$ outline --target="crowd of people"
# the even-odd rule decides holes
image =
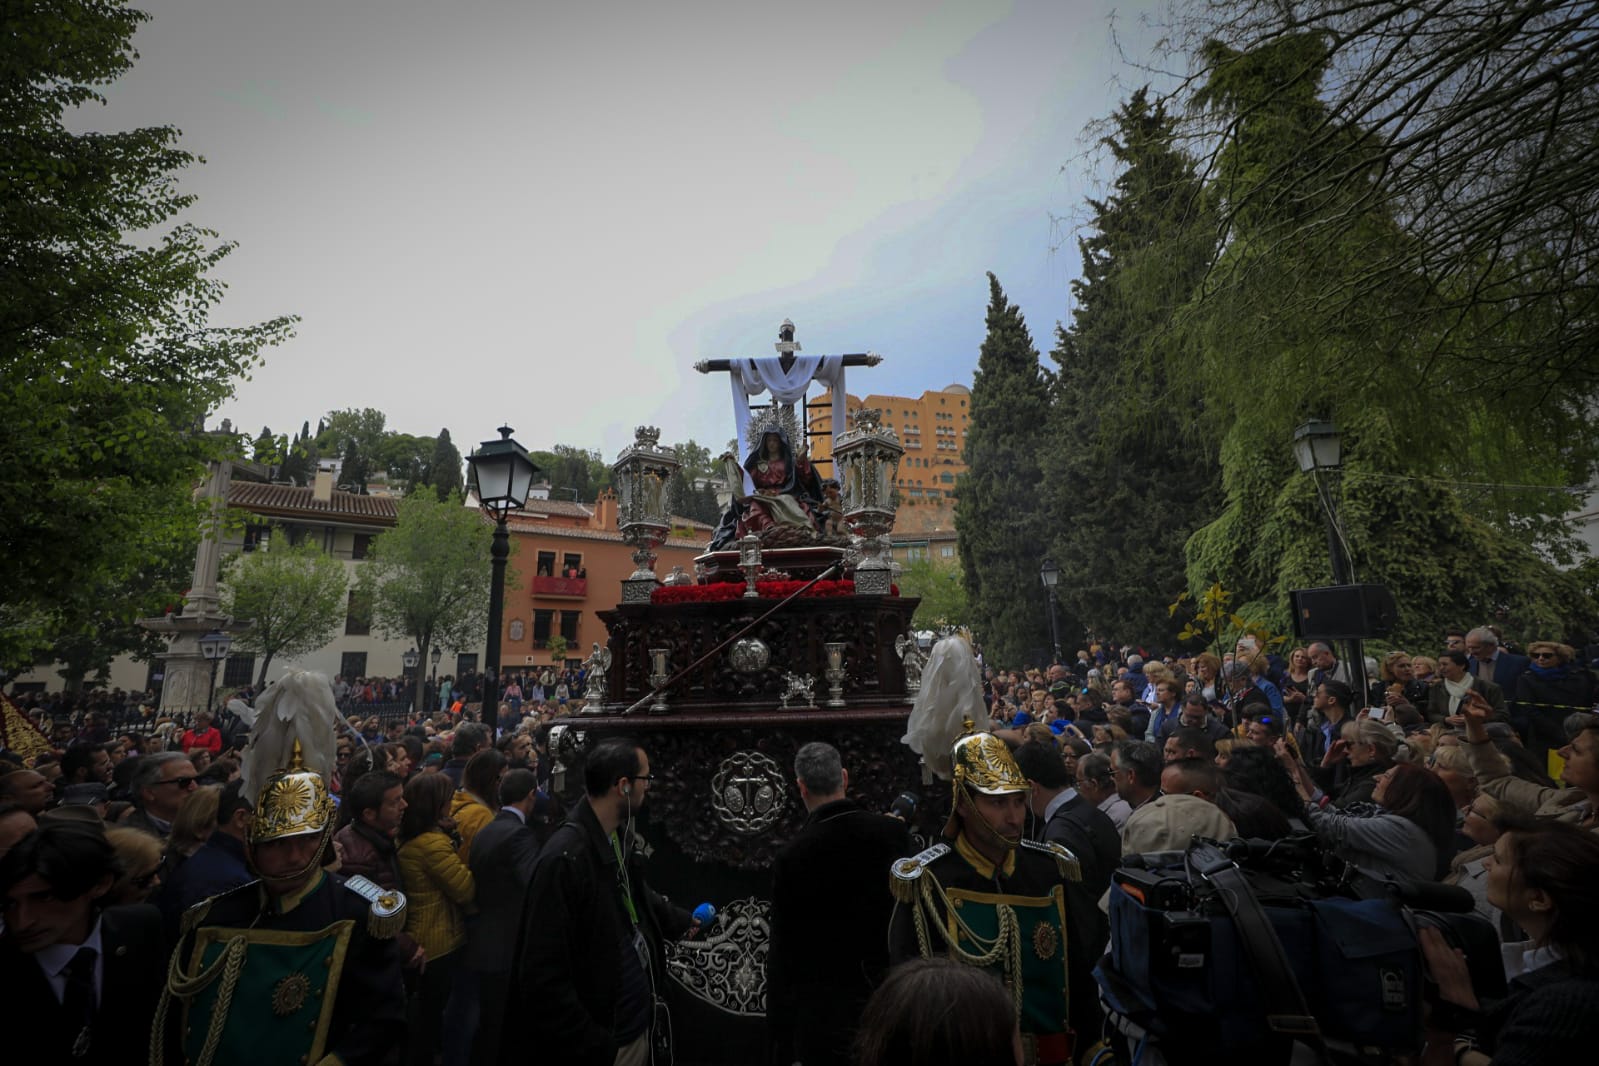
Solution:
[[[1458,886],[1502,945],[1505,988],[1481,989],[1456,945],[1427,930],[1419,943],[1437,988],[1427,1038],[1464,1064],[1574,1061],[1599,1034],[1599,728],[1594,677],[1586,656],[1559,642],[1531,642],[1524,657],[1485,628],[1449,633],[1433,657],[1391,652],[1367,672],[1376,680],[1358,697],[1333,647],[1319,642],[1278,655],[1251,636],[1223,655],[1158,658],[1143,649],[1096,646],[1042,670],[981,667],[981,698],[991,720],[949,747],[950,815],[920,852],[905,819],[859,805],[837,748],[815,741],[799,748],[792,774],[808,818],[773,866],[767,1017],[771,1062],[817,1064],[1069,1063],[1117,1054],[1092,972],[1113,939],[1108,900],[1127,857],[1184,848],[1193,841],[1312,839],[1353,874],[1381,883]],[[466,1064],[517,1061],[513,1031],[546,1062],[643,1064],[668,1052],[658,1006],[667,942],[699,935],[705,920],[654,892],[632,828],[658,777],[645,747],[620,737],[591,744],[582,765],[582,794],[568,810],[552,785],[551,729],[581,707],[582,679],[550,672],[507,678],[491,716],[452,683],[423,715],[344,717],[329,738],[328,815],[305,816],[325,848],[267,805],[290,793],[240,767],[239,737],[200,714],[159,736],[116,735],[86,714],[65,747],[9,760],[0,777],[0,974],[63,1024],[46,1028],[60,1059],[128,1061],[112,1040],[151,1035],[153,1062],[210,1062],[232,1039],[220,1024],[201,1048],[187,1030],[162,1044],[165,1013],[120,979],[132,975],[181,998],[190,987],[165,976],[173,947],[203,975],[227,957],[205,954],[204,922],[300,930],[357,916],[368,932],[345,947],[366,959],[318,1047],[348,1063]]]

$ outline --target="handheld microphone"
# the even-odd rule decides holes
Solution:
[[[915,792],[907,791],[898,795],[890,805],[889,813],[908,823],[912,820],[919,801],[919,796]]]
[[[697,906],[692,913],[694,920],[698,922],[702,928],[708,927],[715,921],[717,914],[716,910],[712,904],[705,902]]]

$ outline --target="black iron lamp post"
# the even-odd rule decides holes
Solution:
[[[1048,594],[1050,624],[1054,662],[1060,663],[1062,654],[1058,631],[1056,604],[1056,587],[1059,581],[1060,571],[1051,559],[1046,557],[1041,563],[1040,572],[1040,579]]]
[[[492,566],[487,643],[484,668],[484,721],[491,723],[497,722],[498,683],[504,591],[504,576],[509,555],[508,514],[524,505],[538,469],[525,449],[510,436],[514,431],[508,426],[501,426],[499,440],[484,442],[467,460],[470,468],[469,485],[483,509],[495,518],[496,524],[491,553]]]
[[[1311,476],[1322,506],[1326,528],[1333,585],[1343,586],[1353,584],[1353,577],[1332,491],[1322,476],[1334,477],[1342,468],[1341,438],[1336,424],[1328,421],[1313,420],[1298,426],[1293,435],[1294,454],[1300,470]],[[1368,698],[1362,640],[1353,637],[1347,643],[1346,660],[1354,698],[1363,706]]]
[[[221,630],[214,630],[198,639],[201,656],[210,663],[210,683],[207,697],[206,712],[209,718],[212,712],[218,665],[228,657],[233,639]]]

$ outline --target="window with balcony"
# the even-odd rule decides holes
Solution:
[[[581,555],[576,553],[564,553],[562,560],[562,570],[563,576],[574,578],[582,575],[584,571]]]
[[[533,613],[533,647],[542,648],[547,646],[551,635],[553,617],[555,612],[549,609],[536,609]]]
[[[553,577],[555,573],[556,553],[552,551],[540,551],[537,556],[536,577]]]

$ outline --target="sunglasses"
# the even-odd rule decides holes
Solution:
[[[155,782],[154,785],[172,785],[181,788],[187,788],[196,786],[198,779],[196,776],[181,776],[171,779]]]
[[[1558,658],[1556,654],[1552,652],[1534,652],[1529,656],[1534,659],[1551,659]]]

